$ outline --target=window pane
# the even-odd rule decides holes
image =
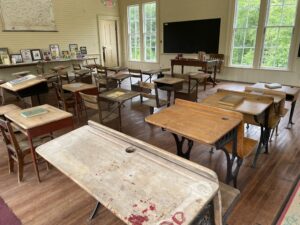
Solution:
[[[147,61],[153,62],[157,60],[156,54],[157,56],[156,48],[157,44],[156,35],[157,31],[156,26],[157,28],[156,21],[156,2],[149,2],[151,3],[147,3],[143,4],[143,25],[144,45],[144,60]]]
[[[267,20],[265,28],[265,39],[263,52],[262,59],[262,67],[288,68],[288,63],[290,47],[294,28],[297,4],[297,0],[270,0],[270,3]]]
[[[130,60],[139,61],[140,59],[140,25],[139,10],[139,6],[137,5],[130,5],[132,6],[128,6],[128,13],[127,18],[128,16],[128,29],[129,53],[129,58]]]
[[[254,51],[256,43],[256,37],[259,18],[260,0],[237,0],[237,5],[235,15],[234,29],[233,44],[233,49],[231,59],[231,64],[236,65],[244,65],[249,66],[253,65],[254,55]]]

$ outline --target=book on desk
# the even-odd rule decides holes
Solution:
[[[23,111],[20,113],[23,117],[28,118],[29,118],[43,114],[48,113],[48,110],[44,109],[45,108],[37,107],[39,108],[34,108],[24,111]]]
[[[281,84],[277,83],[266,83],[265,86],[266,88],[273,89],[281,88],[283,86]]]
[[[15,79],[7,82],[6,84],[11,87],[15,86],[16,85],[20,84],[33,79],[36,79],[36,76],[34,75],[26,75],[26,76]]]

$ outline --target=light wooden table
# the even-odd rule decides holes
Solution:
[[[36,78],[22,82],[18,84],[11,86],[6,83],[0,85],[0,87],[9,93],[14,95],[18,97],[20,100],[24,102],[22,98],[29,97],[35,95],[37,96],[38,104],[42,104],[41,103],[39,95],[43,93],[47,93],[48,89],[47,80],[43,78],[37,76]],[[6,104],[5,103],[4,91],[3,93],[2,104]]]
[[[236,187],[238,173],[243,159],[239,156],[239,152],[243,151],[242,146],[242,138],[244,137],[243,128],[243,116],[239,113],[221,109],[179,99],[176,99],[175,103],[176,104],[168,108],[164,109],[157,113],[149,116],[145,118],[145,121],[151,124],[162,128],[172,133],[175,139],[177,147],[177,155],[189,159],[193,144],[194,141],[213,146],[216,146],[217,149],[221,149],[226,154],[227,162],[227,170],[226,183],[229,183],[232,179]],[[231,151],[227,151],[225,147],[229,142],[233,142]],[[186,139],[188,142],[188,149],[183,153],[183,146]],[[232,165],[237,157],[238,163],[235,171],[233,171]],[[231,159],[229,153],[233,153]],[[183,137],[180,140],[179,136]]]
[[[46,134],[50,134],[58,130],[64,129],[69,127],[70,128],[74,128],[73,121],[73,116],[69,113],[49,105],[46,104],[39,106],[23,110],[19,109],[19,110],[10,111],[5,113],[5,117],[16,125],[20,131],[24,133],[28,138],[29,145],[31,150],[31,153],[33,161],[34,168],[37,176],[38,181],[40,182],[40,179],[38,167],[36,159],[36,154],[35,149],[33,145],[33,138],[41,136]],[[35,108],[42,108],[48,111],[47,113],[27,118],[23,117],[21,114],[21,112],[29,111]]]
[[[98,95],[98,90],[97,86],[93,84],[89,84],[78,82],[74,83],[66,84],[62,85],[62,89],[70,92],[74,94],[73,95],[75,100],[75,105],[76,113],[78,121],[79,123],[79,104],[81,104],[81,98],[79,92],[86,93],[84,94]]]
[[[167,106],[169,107],[171,103],[171,93],[177,90],[181,90],[183,86],[184,79],[171,77],[163,77],[152,81],[157,84],[157,86],[159,89],[167,91],[167,102],[168,100]]]
[[[102,93],[99,96],[100,98],[114,102],[115,102],[118,104],[118,108],[120,119],[119,118],[120,126],[120,131],[122,128],[121,109],[121,108],[125,101],[129,100],[140,95],[140,93],[138,92],[133,91],[125,89],[119,88],[115,88],[115,89]]]
[[[51,141],[37,148],[39,154],[81,187],[126,224],[138,224],[149,225],[158,224],[162,225],[171,224],[198,224],[205,216],[212,224],[221,225],[221,201],[218,193],[219,187],[218,179],[215,173],[209,169],[178,157],[163,150],[131,137],[96,123],[89,121],[89,124]]]
[[[264,145],[266,149],[266,153],[268,153],[268,142],[270,134],[269,121],[269,115],[270,107],[274,101],[273,97],[271,97],[243,92],[219,89],[218,92],[202,100],[201,104],[203,104],[220,108],[234,111],[239,112],[243,114],[245,123],[255,124],[250,121],[254,121],[260,125],[261,131],[260,140],[256,152],[253,162],[253,166],[254,168],[261,149]],[[220,100],[229,95],[241,96],[245,99],[241,103],[235,106],[228,106],[220,103]]]
[[[163,73],[171,70],[169,69],[171,68],[159,68],[157,69],[142,69],[142,71],[141,71],[143,75],[146,75],[150,77],[146,80],[145,79],[145,83],[148,79],[149,80],[151,84],[152,77],[156,75],[162,77],[163,77]]]
[[[257,83],[251,86],[250,87],[257,90],[271,90],[281,92],[286,94],[286,101],[290,101],[291,103],[291,107],[289,119],[287,127],[288,129],[290,124],[291,126],[294,124],[293,119],[294,111],[297,100],[300,92],[300,88],[293,87],[287,86],[282,86],[281,88],[271,89],[270,89],[266,87],[265,86],[266,83]]]
[[[11,111],[17,110],[21,110],[21,108],[13,104],[7,104],[9,105],[0,106],[0,118],[4,116],[4,114],[5,114]]]
[[[117,72],[113,74],[109,74],[108,77],[109,78],[110,78],[117,81],[119,89],[120,87],[121,89],[121,85],[122,81],[123,81],[128,78],[130,78],[130,75],[128,71],[121,71]]]

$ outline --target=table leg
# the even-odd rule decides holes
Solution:
[[[286,128],[289,129],[295,124],[292,120],[293,120],[294,111],[296,103],[296,100],[294,100],[291,104],[291,111],[290,112],[288,124]]]
[[[2,105],[6,104],[5,103],[5,93],[4,88],[0,87],[0,95],[2,99]]]
[[[99,202],[97,202],[95,207],[93,211],[92,212],[92,213],[89,218],[89,220],[95,219],[94,218],[96,215],[98,211],[101,206],[101,203]]]
[[[167,90],[167,98],[168,104],[167,102],[167,107],[169,107],[171,103],[171,90]]]
[[[177,134],[172,133],[172,134],[175,139],[176,144],[177,148],[177,155],[186,159],[190,159],[190,153],[192,149],[193,145],[193,141],[191,140],[189,140],[184,137],[181,138],[181,141]],[[188,142],[187,144],[188,148],[184,153],[183,150],[183,145],[185,141],[186,139]]]
[[[121,112],[121,108],[123,103],[118,103],[118,107],[119,119],[119,127],[121,133],[122,131],[122,123]]]
[[[31,150],[32,160],[33,160],[33,164],[35,171],[38,181],[39,183],[40,181],[40,179],[38,167],[36,157],[35,148],[34,148],[32,139],[31,135],[28,135],[28,140],[29,146]]]
[[[76,93],[74,93],[75,103],[75,107],[77,119],[78,125],[80,121],[79,120],[79,103],[78,105],[79,101],[78,103],[78,97]]]

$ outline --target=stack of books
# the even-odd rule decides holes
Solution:
[[[271,89],[281,88],[283,86],[281,84],[277,83],[269,83],[265,84],[265,87]]]
[[[34,75],[26,75],[26,76],[13,80],[7,82],[6,84],[11,87],[15,86],[16,85],[20,84],[33,79],[36,79],[36,76]]]

